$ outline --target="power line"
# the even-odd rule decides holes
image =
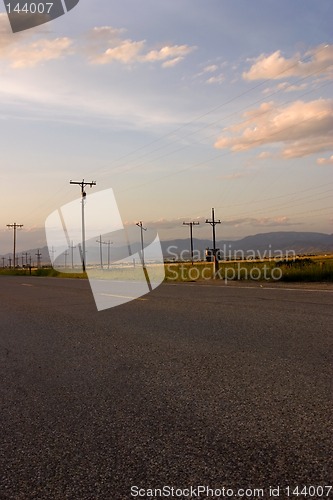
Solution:
[[[271,81],[272,79],[268,78],[247,90],[216,106],[204,113],[187,122],[169,133],[163,135],[147,144],[140,147],[114,160],[115,162],[119,161],[140,151],[165,138],[176,134],[180,130],[185,128],[217,110],[253,91]],[[315,72],[311,73],[295,81],[297,83],[316,74],[326,68],[328,65],[322,67]],[[275,79],[299,64],[298,60],[292,65],[288,66],[288,68],[275,75]],[[186,137],[196,133],[202,129],[209,127],[217,122],[216,121],[206,125],[205,125],[197,130],[186,135]],[[288,86],[272,93],[265,97],[265,99],[277,93],[282,92],[292,84],[289,84]],[[302,61],[303,63],[312,58],[311,53],[308,57],[303,57]],[[327,44],[317,51],[318,54],[327,49]],[[153,151],[149,151],[139,158],[149,155],[153,152],[162,148],[158,148]],[[143,164],[140,164],[125,170],[125,172],[141,166]],[[184,148],[180,148],[164,156],[172,154]],[[98,170],[102,171],[105,170],[109,167],[105,167]],[[175,175],[182,172],[182,170],[173,174]],[[318,88],[311,90],[315,92]],[[250,106],[246,106],[243,110]],[[209,161],[215,160],[213,159],[207,160]],[[253,103],[259,102],[258,100]],[[236,113],[232,113],[230,116]],[[240,109],[238,113],[242,110]],[[306,93],[301,95],[305,95]],[[162,158],[160,157],[156,159]]]
[[[119,161],[155,143],[160,141],[165,138],[176,134],[180,130],[208,115],[228,104],[240,98],[261,86],[271,82],[271,79],[266,79],[260,83],[226,101],[206,112],[198,116],[192,120],[182,125],[171,132],[161,136],[148,144],[128,153],[117,159],[114,161]],[[282,92],[296,84],[319,73],[325,68],[331,66],[328,64],[315,71],[297,80],[293,84],[288,84],[285,88],[275,91],[261,99],[254,102],[249,105],[240,109],[246,109],[251,106],[268,98],[275,94]],[[205,125],[197,130],[186,135],[185,138],[201,130],[221,121],[221,117],[220,119],[207,125]],[[286,69],[276,75],[276,76],[280,76],[294,67],[298,65],[299,61],[298,60],[295,64],[290,66]],[[161,146],[161,147],[143,154],[138,158],[143,158],[151,153],[162,149],[167,146]],[[162,156],[162,158],[187,147],[189,146],[184,146],[172,152]],[[139,164],[125,170],[125,172],[139,167],[143,164]],[[300,97],[318,89],[316,88],[301,94]],[[241,111],[239,110],[223,118],[228,118]],[[326,46],[317,52],[318,53],[326,49]],[[310,56],[308,58],[304,58],[303,62],[305,62]],[[104,171],[107,167],[99,170]],[[149,160],[151,161],[157,161],[156,160]],[[156,158],[160,159],[161,157]]]
[[[163,139],[174,135],[181,130],[223,107],[231,103],[247,94],[272,81],[272,78],[267,78],[259,83],[229,99],[205,112],[168,133],[163,135],[147,144],[140,147],[122,156],[114,161],[119,161],[124,159],[136,153],[141,150],[146,148],[162,140]],[[298,60],[287,68],[280,72],[275,75],[275,79],[280,76],[289,71],[295,67],[301,62]],[[301,78],[300,81],[316,74],[317,73],[330,66],[330,64],[326,64],[328,65],[323,65],[320,69]],[[317,55],[318,54],[325,50],[329,45],[327,44],[317,51]],[[311,54],[307,57],[304,57],[302,61],[303,63],[312,58]],[[147,154],[151,154],[151,151],[141,156],[142,157],[146,156]],[[285,89],[281,89],[282,92]]]
[[[130,191],[130,190],[139,188],[151,183],[163,181],[164,179],[172,177],[181,174],[186,171],[187,171],[191,168],[196,168],[200,166],[206,165],[208,163],[213,161],[227,156],[234,151],[226,151],[216,155],[207,160],[196,163],[180,169],[175,172],[169,173],[156,179],[154,179],[147,181],[135,186],[133,186],[121,191],[123,192]],[[276,136],[280,136],[279,135],[283,129],[283,131],[290,129],[294,129],[294,125],[290,125],[280,130],[272,133],[266,136],[268,138]],[[261,145],[263,144],[261,139],[258,139],[251,142],[251,147],[255,144]],[[299,121],[299,124],[304,123],[312,119],[312,116]]]

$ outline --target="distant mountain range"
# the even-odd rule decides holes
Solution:
[[[222,249],[222,254],[232,256],[233,253],[237,251],[243,252],[248,255],[255,253],[261,255],[267,255],[267,252],[284,254],[291,251],[298,255],[311,254],[318,254],[333,253],[333,235],[323,233],[311,232],[293,232],[276,232],[264,233],[248,236],[237,241],[225,240],[220,240],[216,241],[216,248]],[[188,238],[163,241],[161,242],[163,253],[165,259],[172,259],[178,257],[183,251],[183,259],[189,258],[190,239]],[[212,241],[207,239],[200,239],[194,238],[193,243],[194,251],[199,252],[203,259],[206,248],[212,248]],[[37,260],[36,253],[40,250],[42,257],[42,263],[46,264],[50,262],[48,249],[46,246],[40,249],[31,249],[26,252],[31,255],[32,263],[36,264]],[[87,261],[93,263],[98,263],[100,259],[99,247],[97,244],[93,247],[87,247]],[[115,245],[111,249],[113,260],[122,254],[124,249]],[[140,243],[136,242],[131,245],[131,253],[139,251]],[[107,255],[105,247],[103,250],[103,264],[106,265]],[[78,252],[76,249],[74,259],[77,265],[80,261]],[[19,266],[22,260],[22,251],[17,252]],[[66,259],[68,267],[71,262],[71,257],[69,253]],[[7,253],[4,258],[12,257],[12,253]],[[23,261],[25,264],[25,257]],[[2,263],[0,260],[0,267]]]
[[[266,251],[286,253],[288,251],[293,251],[297,254],[306,254],[333,253],[333,235],[313,232],[272,232],[248,236],[237,241],[223,240],[216,241],[216,248],[220,248],[222,251],[233,254],[235,251],[252,252],[256,252],[262,254]],[[190,246],[190,239],[177,239],[177,240],[162,241],[163,252],[165,257],[174,253],[178,253],[188,251]],[[198,250],[202,252],[207,248],[212,248],[212,240],[194,239],[193,244],[194,250]]]

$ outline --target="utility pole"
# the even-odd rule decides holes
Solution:
[[[105,244],[105,242],[102,242],[102,236],[100,235],[99,239],[95,241],[98,243],[99,243],[100,249],[100,268],[103,269],[103,259],[102,248],[102,244]]]
[[[67,267],[67,257],[69,254],[68,250],[67,249],[64,253],[64,266],[66,270]]]
[[[28,254],[26,251],[23,255],[25,256],[25,264],[27,267],[28,263]]]
[[[2,268],[5,268],[5,263],[4,265],[5,259],[5,257],[2,257]]]
[[[99,243],[100,247],[100,265],[102,270],[103,268],[103,264],[102,249],[102,245],[108,245],[107,252],[107,269],[110,269],[110,256],[111,252],[110,251],[110,247],[113,242],[109,241],[102,241],[102,236],[100,235],[99,239],[95,241]]]
[[[54,260],[54,256],[55,250],[53,246],[52,246],[50,250],[49,251],[50,254],[52,254],[51,257],[51,264],[53,265]]]
[[[86,269],[86,260],[85,241],[85,229],[84,208],[84,204],[86,195],[85,188],[85,187],[89,185],[91,187],[96,185],[96,181],[86,182],[85,182],[83,178],[82,182],[78,182],[70,180],[70,184],[73,184],[78,185],[81,187],[82,205],[82,269],[84,273]]]
[[[108,246],[107,251],[107,269],[110,269],[110,262],[111,248],[111,244],[113,244],[113,242],[109,240],[108,241],[104,241],[100,243],[107,245]]]
[[[146,231],[147,229],[148,228],[144,228],[143,225],[142,221],[141,221],[138,223],[135,224],[140,228],[141,238],[141,257],[143,270],[145,278],[146,279],[149,290],[150,291],[152,291],[152,287],[148,273],[148,271],[145,264],[144,255],[144,248],[143,231]],[[135,268],[135,263],[134,266]]]
[[[142,221],[141,221],[138,223],[135,224],[140,228],[141,238],[141,244],[142,260],[142,264],[143,268],[145,268],[144,253],[144,246],[143,235],[143,231],[146,231],[147,229],[148,228],[144,228],[143,225]]]
[[[39,249],[38,250],[36,254],[35,254],[37,257],[37,268],[40,268],[41,262],[41,257],[42,255]]]
[[[111,244],[114,243],[109,240],[107,243],[108,247],[108,269],[110,269],[110,264],[111,248]]]
[[[13,257],[14,267],[15,269],[16,261],[16,234],[17,228],[22,228],[23,226],[23,224],[19,224],[13,223],[15,224],[7,224],[8,229],[9,228],[12,228],[14,231],[14,238],[13,253]]]
[[[190,227],[190,240],[191,258],[191,262],[193,266],[193,226],[195,225],[199,225],[199,222],[194,222],[194,221],[192,222],[183,222],[183,225],[186,225]]]
[[[9,262],[9,268],[13,267],[11,266],[12,260],[9,256],[8,260]]]
[[[215,271],[214,276],[215,278],[217,271],[218,273],[218,261],[216,253],[216,242],[215,227],[217,224],[221,224],[221,221],[219,220],[215,220],[215,211],[213,207],[212,210],[212,219],[210,220],[206,219],[205,223],[209,224],[212,226],[213,230],[213,247],[214,265],[214,269]]]
[[[74,268],[74,248],[77,248],[73,245],[73,241],[72,241],[70,246],[71,254],[71,264],[73,270]]]

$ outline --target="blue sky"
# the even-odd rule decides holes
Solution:
[[[240,238],[246,235],[272,231],[315,231],[332,233],[333,154],[332,149],[333,109],[332,93],[333,47],[331,23],[333,8],[331,1],[291,1],[157,0],[81,1],[70,13],[52,22],[24,32],[13,34],[2,4],[0,16],[1,185],[2,189],[0,219],[0,255],[11,249],[12,233],[4,226],[14,222],[25,224],[17,243],[22,249],[44,244],[44,221],[52,211],[79,196],[79,190],[69,184],[69,180],[96,180],[96,191],[113,187],[124,223],[132,224],[141,219],[148,228],[157,229],[162,239],[188,237],[183,221],[205,221],[214,206],[222,223],[218,228],[218,239]],[[212,229],[203,223],[195,231],[197,237],[209,237]]]

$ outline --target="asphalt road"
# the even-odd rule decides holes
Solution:
[[[219,284],[165,284],[143,298],[109,310],[97,312],[87,281],[1,276],[0,281],[1,432],[0,499],[119,500],[131,499],[131,487],[160,488],[166,485],[183,488],[205,485],[215,488],[266,488],[270,486],[319,485],[332,484],[332,358],[333,288],[313,287],[306,289],[235,286]],[[217,498],[202,494],[201,498]]]

